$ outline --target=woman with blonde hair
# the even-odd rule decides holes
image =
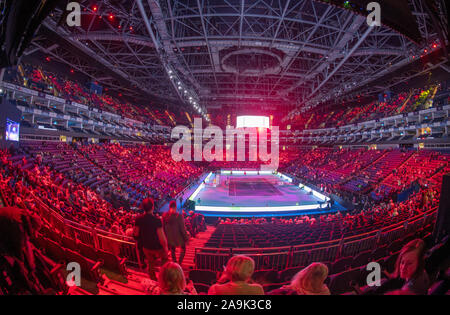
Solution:
[[[302,270],[295,275],[292,279],[290,284],[279,289],[274,290],[269,293],[269,295],[330,295],[330,292],[328,288],[324,283],[328,275],[328,270],[327,266],[321,263],[313,263]]]
[[[160,272],[158,276],[158,280],[160,292],[160,294],[165,295],[185,295],[183,294],[198,295],[193,284],[191,280],[187,285],[183,270],[179,264],[172,262],[168,262],[161,267]]]
[[[241,255],[238,255],[231,258],[228,262],[224,272],[218,282],[218,283],[210,287],[208,294],[211,295],[264,295],[264,291],[261,285],[251,283],[251,278],[255,268],[255,263],[253,259],[249,257]]]

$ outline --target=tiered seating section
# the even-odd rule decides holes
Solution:
[[[94,107],[103,111],[110,112],[128,118],[143,122],[165,126],[174,126],[176,121],[179,124],[189,125],[184,112],[174,113],[167,110],[159,110],[155,108],[157,104],[141,104],[137,105],[129,103],[123,99],[115,98],[104,93],[99,95],[91,91],[84,85],[67,78],[64,78],[58,74],[28,65],[21,65],[16,68],[7,69],[5,72],[5,81],[21,86],[36,90],[84,105]]]
[[[136,213],[129,210],[139,206],[143,198],[151,196],[160,203],[177,194],[203,173],[202,169],[185,162],[175,162],[171,159],[169,148],[155,146],[151,148],[145,146],[125,147],[118,145],[101,145],[73,146],[63,143],[23,142],[21,150],[13,156],[3,155],[4,179],[12,204],[20,204],[32,193],[41,199],[50,207],[70,220],[115,233],[125,235],[133,222]],[[21,185],[22,178],[26,184]]]
[[[286,167],[285,171],[319,187],[323,190],[344,197],[352,199],[363,194],[369,194],[374,201],[388,200],[391,196],[411,186],[414,181],[420,181],[424,186],[436,174],[448,165],[449,155],[428,151],[402,151],[398,149],[388,150],[372,150],[362,149],[358,150],[318,148],[316,149],[305,149],[299,154],[299,158]]]
[[[434,86],[424,89],[415,89],[409,92],[401,93],[384,102],[375,101],[365,105],[355,107],[332,109],[328,108],[314,109],[303,113],[299,113],[291,117],[289,122],[294,130],[316,129],[325,128],[338,127],[382,118],[429,108],[432,106],[432,101],[437,92],[438,86]]]
[[[332,293],[339,294],[351,290],[350,279],[362,284],[366,262],[375,260],[391,271],[400,248],[408,241],[419,236],[432,245],[430,233],[434,217],[433,212],[439,202],[442,177],[449,170],[448,155],[437,152],[388,150],[384,151],[315,149],[301,151],[286,169],[310,179],[320,181],[329,174],[345,181],[349,178],[366,176],[370,184],[396,185],[395,191],[408,187],[417,180],[424,184],[404,202],[382,202],[360,211],[283,219],[251,219],[221,220],[201,253],[212,256],[221,249],[245,252],[250,247],[248,254],[255,259],[258,271],[253,278],[263,284],[266,292],[283,285],[297,272],[312,261],[321,261],[328,265],[331,275],[327,281]],[[197,177],[203,171],[193,164],[172,162],[168,148],[159,147],[108,145],[101,144],[73,146],[61,143],[24,142],[21,150],[12,153],[0,151],[1,169],[0,182],[1,200],[4,205],[14,205],[41,214],[46,224],[35,241],[38,248],[55,261],[78,261],[90,272],[84,276],[92,282],[103,283],[102,268],[126,277],[128,273],[124,258],[136,259],[130,248],[135,249],[135,244],[102,236],[101,241],[93,242],[89,228],[125,236],[131,236],[135,213],[114,206],[114,202],[105,191],[105,187],[116,184],[115,190],[123,191],[124,200],[132,200],[145,190],[160,197],[174,192],[188,184],[187,180]],[[228,254],[221,254],[212,260],[197,259],[197,269],[189,273],[200,292],[206,292],[210,284],[215,283],[216,273],[229,258]],[[72,221],[76,229],[64,227],[64,223],[44,215],[43,208],[49,209]],[[338,190],[342,187],[337,179],[328,181]],[[141,289],[127,287],[126,292],[135,291],[145,293]],[[309,171],[315,169],[321,172],[311,175]],[[299,165],[307,165],[306,170]]]
[[[410,217],[420,214],[424,210],[420,207],[423,196],[422,192],[411,197],[408,202],[397,204],[382,204],[355,214],[348,213],[344,215],[340,213],[315,217],[303,216],[290,219],[280,219],[274,218],[268,221],[264,219],[229,219],[221,220],[216,230],[206,245],[208,247],[217,247],[244,248],[253,247],[257,248],[290,246],[330,241],[365,233],[403,221]],[[439,195],[433,197],[434,202],[437,202]]]

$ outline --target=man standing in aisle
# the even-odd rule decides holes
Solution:
[[[186,244],[189,239],[188,233],[187,233],[184,220],[182,215],[177,212],[177,205],[175,200],[172,200],[170,203],[168,212],[164,213],[163,218],[164,231],[167,236],[168,246],[171,252],[173,262],[177,262],[176,255],[176,248],[179,247],[180,249],[180,254],[178,262],[181,266],[186,252]]]
[[[138,247],[142,246],[144,254],[148,264],[148,272],[151,279],[157,281],[155,270],[156,270],[156,263],[158,259],[161,259],[161,265],[165,264],[168,260],[168,246],[166,236],[165,236],[162,224],[161,219],[154,215],[154,199],[148,198],[142,201],[142,207],[144,211],[144,214],[136,218],[135,225],[134,235],[138,243]]]

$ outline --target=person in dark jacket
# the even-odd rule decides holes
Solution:
[[[163,224],[165,233],[167,238],[168,247],[171,252],[173,262],[177,262],[176,255],[176,248],[180,246],[181,251],[178,263],[182,265],[186,250],[186,242],[188,241],[189,237],[187,233],[184,220],[182,215],[177,212],[177,206],[176,201],[172,200],[169,206],[169,211],[163,215]]]
[[[154,200],[150,198],[146,198],[142,203],[142,207],[145,212],[146,213],[136,218],[135,223],[134,235],[138,244],[138,248],[142,248],[148,264],[148,272],[151,279],[157,281],[156,272],[156,262],[160,259],[163,266],[167,261],[167,254],[168,248],[166,236],[165,236],[162,223],[158,217],[154,215]]]

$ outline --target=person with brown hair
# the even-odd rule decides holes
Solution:
[[[173,262],[177,262],[176,255],[176,248],[180,246],[181,250],[178,262],[181,266],[186,252],[186,243],[189,239],[186,229],[184,220],[182,215],[177,212],[177,206],[176,201],[172,200],[170,203],[168,212],[164,213],[163,217],[163,221],[164,231],[167,238],[168,248],[171,252],[172,260]]]
[[[381,286],[366,289],[362,294],[375,295],[387,294],[388,292],[392,292],[398,295],[400,291],[404,291],[403,294],[409,294],[426,295],[430,284],[430,281],[427,273],[425,269],[425,242],[420,239],[415,239],[403,246],[396,261],[394,273],[389,273],[385,272],[387,279],[382,280]]]
[[[238,255],[231,258],[228,262],[224,272],[218,282],[219,283],[213,285],[209,290],[208,295],[264,295],[264,291],[261,285],[251,283],[251,278],[255,268],[255,263],[253,259],[249,257],[241,255]]]
[[[401,289],[415,294],[426,295],[430,284],[429,277],[425,269],[425,244],[423,240],[419,239],[416,239],[411,241],[403,247],[397,259],[394,272],[391,276],[395,278],[399,278],[405,281],[405,283]]]
[[[144,214],[136,218],[135,225],[134,235],[138,243],[138,247],[142,247],[145,256],[148,264],[148,272],[151,279],[156,280],[155,265],[157,260],[161,259],[163,265],[167,260],[167,255],[168,249],[167,244],[167,240],[164,233],[161,220],[153,214],[154,208],[154,203],[153,199],[148,198],[142,201],[142,207],[145,212]]]

